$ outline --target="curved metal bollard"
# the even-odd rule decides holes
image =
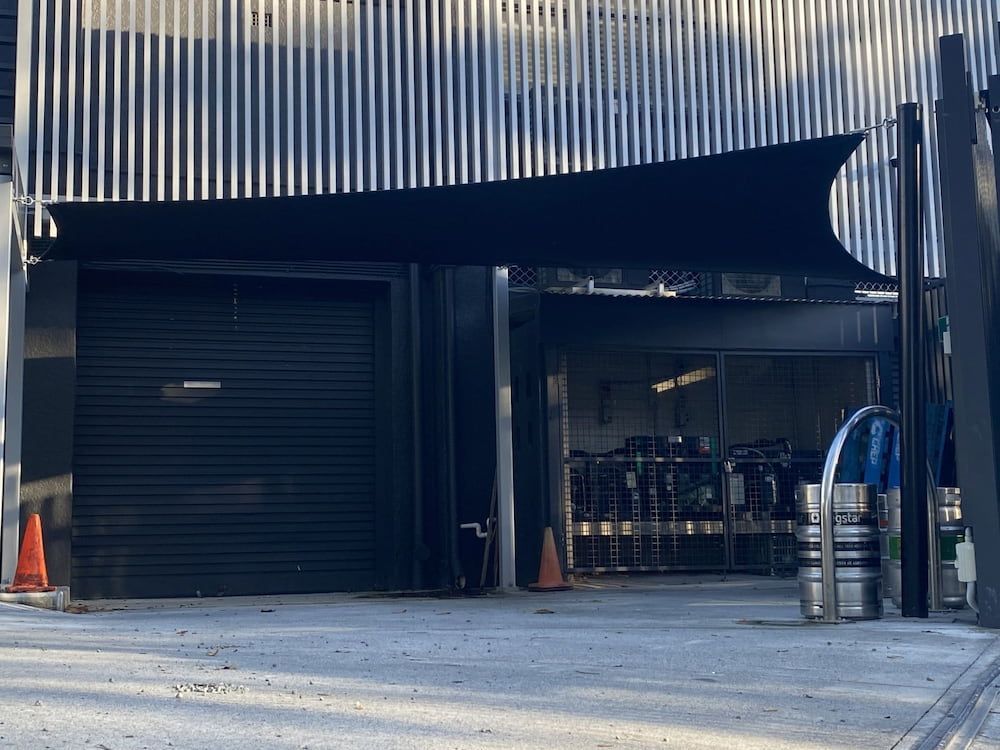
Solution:
[[[833,492],[835,475],[845,445],[852,432],[865,420],[873,418],[884,418],[899,430],[900,418],[897,410],[881,405],[873,405],[859,409],[839,429],[832,442],[825,461],[821,484],[820,523],[822,586],[823,611],[822,622],[836,623],[841,621],[837,614],[836,573],[834,541]],[[929,531],[928,535],[930,568],[929,585],[930,609],[942,610],[939,543],[937,531],[937,509],[936,484],[928,464],[928,487],[927,510],[929,522]]]

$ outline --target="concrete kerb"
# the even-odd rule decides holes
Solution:
[[[68,586],[56,587],[54,591],[42,592],[20,593],[0,592],[0,603],[16,604],[43,609],[65,612],[70,600],[70,590]]]

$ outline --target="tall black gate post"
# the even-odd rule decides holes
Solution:
[[[902,395],[901,402],[902,601],[902,615],[908,617],[928,617],[928,543],[926,418],[923,343],[923,291],[924,269],[921,211],[921,157],[923,125],[920,104],[906,103],[897,108],[898,136],[898,206],[897,251],[900,291],[899,298]]]
[[[1000,222],[996,199],[996,178],[993,157],[985,142],[987,134],[977,117],[968,75],[963,36],[951,35],[940,39],[941,99],[936,102],[947,288],[951,337],[955,411],[956,459],[965,523],[975,530],[978,599],[981,625],[1000,629],[1000,444],[1000,353],[996,344],[1000,333],[1000,272],[995,259],[1000,256]]]

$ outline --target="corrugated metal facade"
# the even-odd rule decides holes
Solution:
[[[921,101],[929,115],[936,92],[935,49],[940,34],[966,32],[977,86],[997,59],[992,37],[1000,17],[1000,0],[615,0],[238,0],[29,0],[20,12],[17,152],[29,195],[90,200],[219,198],[395,188],[520,177],[682,158],[854,130],[879,122],[905,100]],[[851,252],[874,269],[893,273],[893,132],[877,129],[840,176],[830,201],[836,228]],[[928,274],[942,274],[934,118],[928,117]],[[36,236],[51,233],[40,211],[33,221]]]

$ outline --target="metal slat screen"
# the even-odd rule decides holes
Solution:
[[[874,361],[866,357],[838,356],[722,355],[721,385],[717,355],[595,351],[565,351],[560,356],[563,505],[568,568],[576,572],[703,570],[750,570],[782,574],[796,568],[794,493],[798,483],[819,481],[826,448],[847,413],[876,400]],[[720,415],[725,425],[725,440],[720,429]]]
[[[938,36],[962,31],[968,38],[974,87],[982,88],[997,60],[993,38],[1000,15],[1000,0],[946,3],[848,0],[536,0],[181,0],[28,0],[18,12],[16,151],[28,193],[38,198],[91,200],[217,198],[383,189],[515,178],[684,158],[850,131],[879,122],[903,101],[918,101],[930,113],[937,93],[934,50]],[[894,273],[892,131],[875,130],[840,174],[831,197],[832,220],[842,241],[857,258],[879,271]],[[927,273],[942,275],[936,129],[927,117]],[[51,233],[42,211],[35,212],[35,235]]]
[[[727,478],[733,540],[733,567],[788,573],[797,567],[795,539],[795,488],[799,483],[820,481],[826,450],[840,425],[856,408],[876,402],[874,361],[863,357],[823,356],[761,356],[727,355],[724,359],[728,469]]]
[[[726,567],[719,431],[716,358],[712,356],[608,352],[566,352],[561,359],[561,388],[563,403],[563,463],[568,567],[575,571],[662,570]]]

